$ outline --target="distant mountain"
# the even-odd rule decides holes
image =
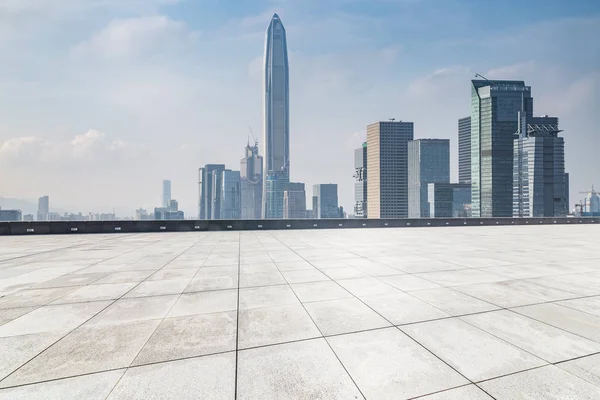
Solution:
[[[20,209],[23,215],[29,214],[37,215],[37,201],[35,200],[17,199],[0,197],[0,208],[5,209]],[[57,212],[61,214],[67,211],[61,208],[56,208],[51,205],[50,210],[52,212]]]
[[[33,201],[18,199],[0,197],[0,208],[5,209],[20,209],[23,215],[27,214],[31,214],[35,215],[37,212],[37,203]]]

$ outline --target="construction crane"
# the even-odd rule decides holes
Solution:
[[[249,128],[249,129],[252,136],[254,140],[255,146],[259,145],[258,144],[258,141],[255,135],[254,134],[252,129],[250,125]]]
[[[597,193],[594,188],[594,184],[593,186],[592,184],[591,191],[580,191],[579,194],[583,194],[590,195],[590,208],[591,206],[591,198],[597,195]],[[580,201],[580,204],[576,204],[576,208],[578,205],[580,208],[580,212],[588,212],[587,208],[588,204],[587,197],[585,201]]]

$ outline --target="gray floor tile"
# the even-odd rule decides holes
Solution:
[[[170,295],[168,296],[160,296],[140,298],[124,299],[117,300],[108,307],[85,324],[85,326],[96,326],[109,325],[148,320],[161,319],[165,317],[178,299],[178,295]]]
[[[234,289],[238,287],[238,272],[233,272],[222,275],[210,276],[202,276],[194,278],[185,289],[184,293],[207,291],[230,289]]]
[[[105,301],[103,302],[94,302],[59,305],[54,305],[41,307],[6,324],[0,327],[0,337],[23,335],[45,332],[58,331],[69,331],[77,327],[108,306],[111,302]]]
[[[240,351],[238,363],[238,399],[258,399],[304,400],[321,399],[361,399],[362,396],[323,338]],[[258,375],[255,371],[262,371]]]
[[[556,304],[551,303],[514,308],[514,311],[518,313],[546,323],[600,343],[600,317],[576,310]]]
[[[306,303],[305,305],[306,309],[323,335],[332,335],[391,326],[392,325],[360,301],[354,298]]]
[[[272,272],[264,272],[246,273],[242,272],[240,275],[240,287],[252,287],[261,286],[276,285],[285,284],[286,282],[282,275],[277,270]]]
[[[185,293],[181,295],[169,313],[167,317],[177,317],[211,313],[237,310],[237,301],[238,295],[237,290],[222,290],[218,291],[191,293]]]
[[[17,308],[40,306],[48,304],[73,291],[74,287],[63,287],[59,288],[48,288],[24,290],[8,295],[4,297],[0,297],[0,309]]]
[[[461,319],[486,331],[516,346],[549,362],[553,363],[600,352],[600,344],[532,319],[506,310],[498,311],[461,317]]]
[[[333,349],[367,399],[378,399],[407,398],[419,396],[469,383],[466,379],[462,377],[426,350],[395,328],[377,330],[331,337],[327,338]]]
[[[456,318],[448,319],[403,326],[402,330],[465,376],[474,382],[492,378],[528,369],[546,364],[543,360],[532,355]]]
[[[434,272],[418,274],[415,276],[417,276],[445,287],[450,286],[458,286],[474,284],[487,283],[500,281],[509,279],[504,276],[474,269],[462,269],[464,270]]]
[[[68,399],[104,400],[125,372],[125,368],[119,370],[109,371],[63,379],[6,389],[0,389],[0,400],[43,400]]]
[[[68,274],[39,284],[34,287],[39,288],[66,287],[73,286],[80,286],[90,284],[102,278],[108,274],[104,273],[88,273],[86,274]]]
[[[239,294],[239,303],[240,309],[245,309],[265,307],[278,306],[284,305],[299,304],[299,300],[288,285],[279,285],[275,286],[270,286],[250,288],[241,288]]]
[[[300,304],[292,305],[242,310],[239,311],[239,341],[238,348],[242,349],[247,348],[281,343],[318,337],[322,335],[304,309]]]
[[[321,301],[354,297],[351,294],[336,283],[331,281],[325,281],[323,282],[317,282],[294,284],[290,285],[300,300],[300,301],[304,302]]]
[[[338,283],[352,294],[358,297],[387,294],[400,293],[399,290],[385,283],[378,279],[370,277],[371,278],[360,278],[339,280]]]
[[[478,387],[474,385],[470,385],[452,389],[420,398],[418,399],[422,400],[493,400],[493,398],[488,395]]]
[[[369,306],[385,318],[394,324],[399,325],[449,317],[450,315],[408,294],[395,289],[396,293],[382,295],[362,297],[362,300]]]
[[[206,400],[230,400],[234,398],[235,384],[235,353],[229,353],[203,357],[135,367],[128,370],[108,398],[108,400],[150,400],[154,399],[159,400],[170,398],[174,399],[189,400],[201,399]]]
[[[421,278],[407,274],[402,275],[397,275],[386,277],[380,277],[379,279],[384,282],[394,287],[403,291],[411,291],[437,288],[441,287],[437,284],[433,283]]]
[[[599,387],[600,387],[600,354],[579,358],[575,360],[569,361],[563,363],[557,364],[558,367],[575,375]]]
[[[0,338],[0,365],[0,380],[4,379],[8,375],[36,356],[69,332],[49,332],[19,336],[13,336]],[[0,386],[3,384],[0,381]]]
[[[591,314],[598,316],[600,316],[600,296],[594,296],[596,297],[591,297],[575,299],[557,302],[557,304],[570,308]]]
[[[292,262],[278,262],[277,265],[278,269],[283,272],[284,271],[289,271],[308,270],[312,270],[316,268],[309,263],[305,261],[294,261]]]
[[[331,279],[321,272],[315,269],[311,270],[282,271],[282,274],[288,283],[301,283],[308,282],[327,281]]]
[[[132,365],[137,365],[200,356],[216,353],[232,351],[236,349],[236,312],[225,312],[167,319],[163,320],[135,360]]]
[[[462,293],[450,288],[438,288],[434,289],[415,291],[411,292],[411,295],[418,298],[451,315],[460,315],[488,311],[500,308],[499,307],[468,295]]]
[[[519,291],[515,289],[505,286],[500,283],[479,284],[464,286],[459,286],[453,287],[453,289],[500,307],[516,307],[525,305],[541,303],[543,300]]]
[[[23,307],[21,308],[17,308],[3,309],[0,313],[0,327],[7,323],[24,315],[38,308],[39,307]]]
[[[169,280],[192,279],[200,268],[198,267],[196,268],[174,269],[165,269],[158,271],[150,276],[147,281]]]
[[[141,297],[178,294],[183,293],[183,292],[189,284],[192,278],[188,278],[186,279],[158,280],[159,281],[146,281],[141,283],[123,297],[125,298]]]
[[[119,298],[132,289],[137,284],[133,283],[117,283],[113,284],[96,284],[83,286],[60,298],[51,304],[58,304],[77,303],[95,301],[114,300]]]
[[[577,377],[554,366],[550,365],[545,367],[519,373],[481,383],[480,385],[497,400],[512,400],[516,398],[543,400],[564,400],[568,399],[585,400],[597,400],[600,396],[600,387],[591,384]]]
[[[122,271],[118,272],[113,272],[93,283],[98,284],[106,284],[123,283],[127,283],[131,282],[133,283],[137,283],[141,282],[147,278],[152,274],[152,271]]]
[[[322,268],[321,271],[331,279],[337,280],[346,279],[361,278],[365,278],[369,276],[367,274],[353,267],[337,267],[335,268]]]
[[[82,327],[75,330],[14,373],[0,383],[0,387],[6,387],[68,377],[80,374],[99,372],[111,369],[117,369],[129,366],[159,324],[159,321],[145,321],[133,323],[95,327]]]

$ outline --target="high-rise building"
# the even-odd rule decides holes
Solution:
[[[471,183],[471,117],[466,117],[458,120],[458,160],[459,182],[462,183]]]
[[[213,189],[215,184],[217,188],[221,187],[214,182],[216,178],[221,176],[221,172],[225,170],[225,165],[221,164],[208,164],[204,167],[199,169],[199,191],[198,214],[198,219],[219,219],[214,215],[220,213],[220,203],[218,209],[214,209],[213,204],[215,197],[213,194]]]
[[[313,187],[313,200],[316,196],[317,206],[317,218],[339,218],[339,212],[338,197],[337,184],[315,184]],[[313,205],[313,210],[315,209]]]
[[[22,214],[21,210],[14,209],[8,210],[4,210],[0,209],[0,222],[17,222],[22,220]]]
[[[169,180],[163,180],[162,185],[162,207],[164,208],[168,208],[169,206],[169,202],[171,199],[171,181]]]
[[[178,201],[175,199],[170,199],[168,203],[167,208],[168,208],[173,211],[178,211]]]
[[[316,219],[318,218],[319,212],[319,200],[318,196],[314,195],[314,193],[313,192],[312,201],[312,214],[311,218]]]
[[[514,141],[513,185],[513,217],[557,217],[566,216],[568,212],[568,184],[566,180],[564,154],[564,139],[559,136],[558,118],[545,116],[541,117],[529,117],[519,112],[517,137]]]
[[[289,71],[286,36],[286,31],[278,15],[274,13],[265,35],[264,60],[264,86],[263,90],[264,126],[264,141],[265,151],[263,172],[265,177],[263,192],[263,218],[283,218],[283,193],[290,177],[289,136]]]
[[[154,209],[154,219],[157,220],[182,220],[184,219],[184,215],[183,211],[178,211],[172,210],[168,208],[162,207],[158,207]]]
[[[355,218],[367,218],[367,175],[366,177],[367,169],[367,142],[364,142],[362,146],[354,151],[354,176],[355,180],[354,189],[355,198],[354,211]]]
[[[40,221],[44,221],[48,220],[49,208],[49,196],[43,196],[38,199],[38,205],[37,220]]]
[[[240,171],[225,170],[222,173],[220,194],[221,198],[219,202],[221,207],[220,214],[220,219],[227,219],[229,220],[240,219],[241,207],[241,186]]]
[[[408,143],[414,137],[414,126],[413,122],[407,122],[390,120],[375,123],[367,126],[367,209],[369,218],[406,218],[408,214]]]
[[[240,167],[241,189],[241,219],[260,219],[262,216],[263,177],[263,157],[258,154],[258,143],[255,142],[254,146],[247,145],[245,149],[245,156],[241,161]]]
[[[472,213],[472,217],[513,217],[513,150],[515,134],[518,128],[519,111],[523,117],[532,118],[533,100],[531,96],[531,88],[522,81],[504,81],[472,80],[471,151]]]
[[[306,217],[306,199],[305,184],[298,182],[290,182],[284,192],[284,204],[283,219],[302,219]]]
[[[450,183],[450,155],[449,140],[445,139],[420,139],[408,142],[408,218],[426,218],[430,217],[430,207],[428,197],[428,184],[433,183]]]
[[[464,218],[469,217],[468,212],[471,194],[471,187],[469,183],[431,183],[427,185],[428,191],[430,218]]]

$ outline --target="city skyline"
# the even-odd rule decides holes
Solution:
[[[366,19],[355,19],[364,13],[367,2],[341,13],[328,14],[311,3],[304,11],[286,3],[274,11],[260,2],[219,20],[218,26],[181,14],[190,4],[148,5],[143,11],[132,5],[127,10],[103,4],[96,23],[64,43],[59,41],[43,55],[53,60],[45,74],[23,61],[43,42],[44,33],[57,35],[74,24],[75,17],[91,16],[95,8],[81,7],[68,14],[58,5],[52,7],[57,19],[65,22],[59,26],[42,23],[21,42],[11,33],[18,32],[18,24],[8,26],[2,44],[14,58],[0,69],[12,78],[8,86],[23,89],[0,94],[7,116],[0,127],[0,193],[3,197],[34,199],[48,193],[56,205],[77,205],[73,211],[143,207],[149,209],[157,204],[156,177],[169,176],[178,188],[180,205],[187,215],[195,215],[197,193],[194,170],[208,162],[221,162],[233,167],[239,160],[238,143],[245,143],[248,125],[260,128],[260,89],[264,28],[275,11],[284,18],[294,45],[290,50],[290,62],[294,75],[290,91],[292,110],[290,146],[294,149],[294,180],[306,182],[308,199],[313,184],[325,181],[337,182],[341,205],[352,211],[353,179],[350,173],[351,155],[332,167],[326,155],[341,148],[346,154],[364,141],[364,128],[368,123],[393,117],[415,121],[415,138],[434,137],[451,139],[452,182],[456,176],[456,119],[470,114],[467,83],[477,71],[491,79],[520,79],[535,88],[537,111],[561,117],[561,127],[566,133],[566,163],[571,179],[571,207],[580,200],[579,191],[586,191],[598,179],[591,150],[598,147],[594,106],[598,104],[597,53],[577,46],[584,38],[598,35],[598,5],[584,1],[569,6],[537,7],[533,1],[506,26],[507,3],[484,25],[476,22],[489,5],[475,9],[457,1],[452,8],[470,23],[468,32],[458,30],[458,22],[438,20],[423,4],[390,5],[386,11],[381,4],[369,4]],[[408,25],[391,27],[385,13],[433,17],[445,31],[444,36]],[[9,10],[15,21],[33,21],[37,16],[26,0],[19,9]],[[230,40],[226,52],[210,52],[212,58],[195,59],[199,52],[225,39]],[[53,68],[68,61],[71,69],[50,84]],[[466,39],[476,35],[493,49],[493,53]],[[423,57],[445,40],[451,42],[447,50]],[[568,52],[569,56],[541,62],[550,52]],[[169,66],[157,62],[164,53],[181,65]],[[125,79],[128,97],[110,84]],[[120,32],[128,40],[112,41],[110,32]],[[224,34],[215,43],[211,35],[199,35],[199,31]],[[373,19],[382,22],[381,29],[372,33]],[[37,82],[39,90],[31,91],[26,82]],[[189,101],[199,113],[179,105]],[[206,9],[206,16],[220,15],[218,10]],[[413,35],[397,35],[399,29],[405,29]],[[94,83],[82,78],[94,72]],[[417,37],[417,42],[403,41],[402,37]],[[523,52],[519,43],[527,43],[528,52]],[[85,63],[94,59],[97,70]],[[21,72],[14,78],[10,68]],[[157,17],[148,17],[150,7]],[[509,41],[513,36],[527,40]],[[185,66],[196,65],[193,73]]]

